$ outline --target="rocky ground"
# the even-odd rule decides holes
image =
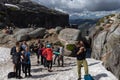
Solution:
[[[23,79],[21,80],[77,80],[77,74],[76,59],[74,58],[69,57],[65,57],[65,63],[64,67],[57,67],[57,65],[53,65],[53,72],[48,72],[47,69],[40,65],[37,65],[36,60],[36,56],[34,55],[31,56],[32,66],[32,75],[34,75],[30,78],[24,78],[24,74],[22,72]],[[117,80],[117,79],[112,73],[108,71],[102,66],[102,62],[100,61],[99,61],[92,59],[88,58],[90,59],[87,59],[89,67],[89,72],[93,77],[96,80]],[[9,61],[1,65],[0,66],[0,80],[8,80],[7,75],[9,71],[10,72],[13,71],[13,67],[12,60],[10,59],[7,60]],[[82,80],[85,80],[83,79],[84,75],[83,77],[84,73],[84,69],[82,67]],[[17,80],[13,78],[12,79],[8,79],[11,80]],[[0,52],[1,54],[3,51]]]

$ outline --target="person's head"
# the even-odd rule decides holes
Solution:
[[[41,41],[42,40],[38,39],[38,43],[41,43]]]
[[[80,42],[78,41],[76,41],[75,44],[76,47],[80,47]]]
[[[16,46],[20,46],[20,43],[18,42],[16,42]]]
[[[16,52],[19,52],[20,51],[20,47],[16,47]]]
[[[51,45],[49,44],[45,47],[50,48],[51,48]]]
[[[25,50],[27,53],[29,51],[29,47],[26,47]]]
[[[82,40],[80,40],[79,45],[80,43],[80,47],[84,47],[84,44]]]
[[[23,41],[23,44],[27,45],[26,41]]]

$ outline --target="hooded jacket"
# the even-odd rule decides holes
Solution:
[[[42,55],[44,55],[46,59],[46,60],[51,61],[53,58],[53,50],[50,48],[46,48],[42,53]]]

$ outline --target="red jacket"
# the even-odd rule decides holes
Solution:
[[[47,48],[42,52],[42,56],[43,54],[46,58],[46,60],[51,61],[53,58],[53,52],[51,48]]]

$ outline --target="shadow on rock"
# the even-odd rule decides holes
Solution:
[[[36,72],[34,73],[38,72],[42,72],[42,68],[38,68],[36,69],[32,69],[31,72]]]
[[[92,63],[87,66],[90,66],[95,65],[101,63],[99,62],[94,62],[96,63]]]
[[[43,78],[49,76],[57,74],[55,73],[48,73],[50,74],[44,74],[38,75],[34,75],[31,77],[35,79],[38,78]]]
[[[104,73],[100,74],[99,74],[95,76],[94,77],[95,80],[100,80],[100,78],[104,77],[108,77],[108,75]]]

